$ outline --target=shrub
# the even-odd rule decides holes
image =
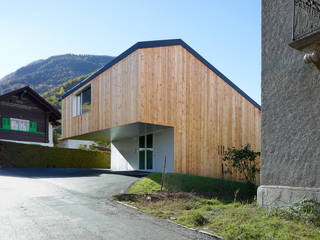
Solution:
[[[196,226],[202,226],[208,223],[209,222],[207,218],[202,215],[201,213],[194,211],[195,212],[191,212],[189,217],[192,224]]]
[[[256,180],[256,175],[260,170],[257,166],[256,159],[259,155],[260,157],[260,152],[256,152],[250,149],[250,145],[248,144],[241,149],[236,149],[234,146],[231,150],[230,148],[224,153],[223,160],[226,165],[226,171],[224,172],[232,174],[233,170],[237,170],[241,175],[244,181],[247,183],[254,185]]]

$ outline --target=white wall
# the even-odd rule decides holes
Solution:
[[[164,163],[164,157],[166,154],[166,172],[173,172],[174,170],[174,130],[175,129],[171,128],[155,133],[153,136],[153,158],[154,170],[152,171],[158,172],[162,172]]]
[[[111,169],[114,170],[124,171],[129,170],[138,170],[139,166],[138,137],[126,139],[116,141],[111,142]],[[162,172],[163,169],[164,159],[165,154],[167,158],[166,171],[169,172],[174,172],[174,133],[173,128],[169,129],[163,130],[153,134],[153,168],[152,172]]]
[[[53,141],[53,128],[51,124],[52,123],[49,123],[48,130],[48,136],[49,142],[47,143],[36,142],[22,141],[13,140],[1,139],[0,140],[1,141],[11,142],[25,144],[29,144],[45,146],[52,147],[54,146]]]
[[[138,137],[133,137],[135,138],[124,139],[119,141],[115,141],[111,143],[111,169],[114,170],[118,170],[122,171],[138,169],[139,168],[138,157]]]

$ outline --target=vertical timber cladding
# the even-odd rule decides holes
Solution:
[[[174,126],[174,143],[175,171],[184,173],[215,177],[221,177],[222,151],[234,146],[238,148],[248,143],[252,145],[256,151],[260,151],[261,130],[261,111],[241,95],[185,49],[181,46],[162,47],[139,49],[139,98],[144,103],[139,105],[139,119],[143,122]],[[223,150],[218,152],[218,145]]]
[[[17,96],[13,95],[5,99],[0,101],[0,139],[14,140],[21,141],[39,142],[46,143],[48,142],[48,118],[47,114],[34,103],[27,95],[21,99]],[[15,131],[10,129],[10,122],[8,128],[5,130],[3,124],[4,120],[2,119],[15,119],[28,120],[34,125],[34,129],[28,132],[22,131]]]
[[[63,138],[68,138],[82,134],[137,122],[156,124],[174,127],[174,167],[176,172],[195,174],[214,177],[221,177],[222,150],[232,146],[241,147],[249,142],[258,151],[260,151],[260,123],[261,113],[259,109],[252,104],[184,48],[179,45],[168,46],[137,49],[129,55],[97,76],[73,93],[62,99],[62,130]],[[72,117],[72,97],[89,84],[92,88],[92,107],[91,111],[76,117]]]
[[[131,54],[96,77],[76,91],[62,100],[62,138],[67,138],[109,128],[136,122],[138,121],[137,114],[137,107],[138,101],[137,97],[138,83],[138,51],[136,51]],[[72,117],[72,99],[74,95],[91,84],[92,98],[91,111],[75,117]]]

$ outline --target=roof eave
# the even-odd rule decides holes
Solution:
[[[159,47],[179,45],[183,47],[195,57],[210,69],[214,72],[223,80],[251,103],[261,111],[261,106],[250,97],[242,90],[237,86],[229,79],[217,69],[212,65],[204,58],[181,39],[170,39],[168,40],[162,40],[148,41],[138,42],[128,49],[112,60],[107,64],[91,75],[89,76],[71,89],[64,94],[59,100],[60,101],[68,96],[77,90],[108,69],[126,57],[130,54],[138,49],[146,48]]]

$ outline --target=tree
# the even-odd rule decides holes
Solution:
[[[257,166],[257,164],[256,160],[259,155],[260,157],[260,152],[256,152],[252,150],[249,144],[247,144],[247,145],[240,149],[236,149],[234,146],[231,150],[230,148],[224,153],[223,160],[226,166],[226,171],[224,172],[232,174],[233,170],[237,170],[241,175],[244,181],[247,183],[255,185],[256,175],[256,173],[260,172],[260,170]]]
[[[57,129],[55,128],[53,128],[53,141],[54,145],[58,144],[59,143],[59,139],[61,136],[57,131]]]
[[[65,92],[63,87],[61,85],[58,95],[60,96],[64,94]]]

